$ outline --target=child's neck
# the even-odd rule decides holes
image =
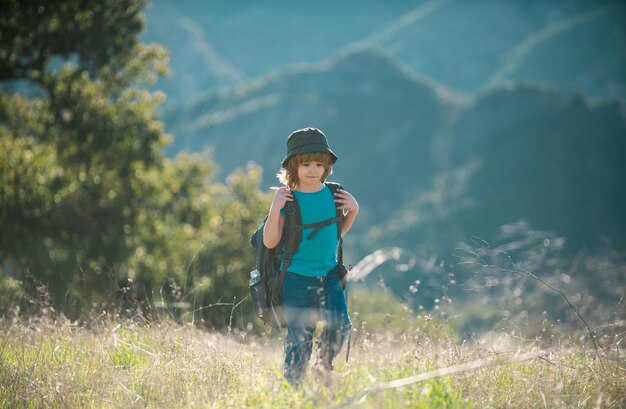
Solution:
[[[308,193],[312,193],[317,192],[323,189],[324,185],[321,181],[317,184],[301,184],[297,186],[295,190],[301,192]]]

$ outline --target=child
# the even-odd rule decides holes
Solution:
[[[339,276],[336,272],[338,237],[336,224],[332,224],[322,228],[311,240],[302,239],[298,251],[293,256],[283,283],[281,296],[288,330],[285,349],[284,376],[292,385],[298,385],[303,381],[312,350],[312,339],[318,319],[324,321],[324,328],[319,338],[315,370],[321,374],[327,374],[333,369],[332,365],[351,329],[345,296]],[[281,170],[277,176],[284,186],[276,190],[263,233],[264,245],[269,248],[275,248],[280,241],[285,223],[285,213],[283,208],[287,202],[296,199],[300,207],[303,225],[322,221],[335,217],[337,207],[344,212],[341,235],[345,235],[351,228],[359,210],[358,203],[352,195],[344,190],[338,190],[333,198],[330,189],[323,184],[332,172],[332,166],[338,157],[330,149],[325,135],[317,128],[305,128],[294,132],[287,139],[287,154],[283,161]],[[302,233],[302,238],[307,237],[308,232],[306,228]]]

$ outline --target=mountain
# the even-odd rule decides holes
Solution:
[[[566,239],[565,249],[570,253],[592,248],[609,240],[620,248],[626,248],[626,191],[621,187],[626,186],[626,119],[623,102],[612,100],[592,101],[577,93],[526,84],[517,84],[493,89],[477,98],[460,112],[454,123],[448,154],[451,167],[435,176],[430,190],[419,192],[406,205],[401,207],[382,223],[385,229],[375,228],[369,243],[391,236],[403,244],[411,241],[443,253],[442,242],[450,249],[456,241],[467,241],[472,236],[492,242],[496,238],[501,226],[523,220],[535,228],[555,232]]]
[[[626,191],[621,187],[626,186],[626,119],[624,115],[624,104],[617,101],[592,102],[579,94],[524,85],[518,85],[492,91],[483,96],[460,116],[456,125],[453,157],[455,162],[478,160],[482,164],[468,185],[475,207],[458,215],[457,221],[464,231],[472,231],[478,234],[494,233],[500,225],[521,218],[540,228],[555,231],[565,236],[574,249],[589,245],[603,237],[626,244]]]
[[[626,195],[620,187],[626,185],[626,131],[623,103],[615,100],[593,101],[571,91],[528,84],[499,86],[472,98],[451,91],[429,79],[411,72],[383,53],[361,51],[344,54],[327,63],[304,66],[277,73],[228,92],[213,93],[168,112],[164,118],[174,139],[169,151],[212,149],[223,176],[253,160],[265,169],[263,184],[268,187],[277,183],[273,177],[285,152],[286,136],[295,129],[314,125],[324,130],[339,157],[334,176],[360,199],[363,214],[352,249],[361,256],[375,248],[396,245],[415,251],[448,252],[456,243],[474,235],[488,240],[495,236],[500,226],[522,219],[539,229],[554,231],[566,237],[572,251],[592,245],[602,236],[624,245],[626,238],[626,220],[621,209],[626,208]]]
[[[460,0],[398,1],[348,0],[344,2],[175,2],[155,0],[148,14],[148,30],[143,40],[155,40],[170,48],[174,75],[154,87],[164,89],[170,99],[161,112],[168,132],[174,137],[167,154],[210,149],[223,177],[252,161],[264,167],[262,189],[278,184],[274,176],[285,153],[287,135],[296,129],[312,125],[323,129],[339,157],[332,180],[340,182],[358,198],[362,211],[345,245],[346,260],[383,262],[368,279],[385,285],[414,304],[430,306],[450,295],[460,307],[487,294],[478,308],[482,312],[494,301],[511,310],[553,307],[554,294],[512,272],[489,267],[489,263],[503,263],[503,250],[522,268],[542,275],[556,286],[591,299],[586,307],[607,316],[598,304],[615,305],[623,292],[623,270],[626,245],[626,163],[626,55],[625,51],[626,7],[617,1],[464,1]]]
[[[154,87],[165,91],[168,96],[168,105],[184,102],[192,96],[207,92],[226,89],[296,64],[320,62],[330,58],[343,48],[369,35],[372,30],[382,29],[424,0],[382,2],[372,0],[347,0],[339,2],[328,0],[320,0],[313,2],[296,2],[283,0],[259,1],[244,0],[235,2],[217,1],[195,2],[182,2],[171,0],[152,0],[145,12],[147,29],[141,40],[163,44],[170,52],[171,76],[160,80]]]
[[[146,12],[147,29],[143,41],[162,43],[171,53],[172,76],[159,81],[154,88],[164,90],[168,96],[167,106],[179,104],[204,93],[227,89],[297,64],[323,62],[342,52],[366,48],[380,49],[412,69],[450,88],[473,94],[507,81],[534,81],[582,92],[587,96],[626,99],[626,54],[624,50],[626,27],[626,5],[617,0],[574,0],[551,2],[536,0],[500,1],[496,0],[466,1],[460,0],[402,1],[348,0],[340,2],[325,0],[310,2],[267,1],[209,2],[175,2],[171,0],[153,0]]]
[[[396,207],[395,200],[404,200],[427,183],[437,167],[434,144],[436,137],[445,127],[446,119],[461,106],[463,99],[430,80],[410,72],[383,54],[372,52],[355,52],[342,55],[331,62],[287,70],[227,92],[214,93],[167,112],[164,117],[168,132],[175,136],[169,150],[170,155],[185,149],[195,151],[210,147],[224,175],[250,161],[260,164],[265,170],[263,184],[268,187],[277,183],[274,176],[285,154],[287,137],[293,130],[309,126],[319,127],[327,134],[333,150],[340,156],[335,168],[336,179],[370,205],[364,206],[364,217],[389,211]],[[394,189],[393,200],[383,200],[389,189]]]
[[[622,2],[591,2],[588,9],[551,23],[529,36],[506,54],[503,63],[493,75],[491,81],[503,79],[518,81],[532,81],[577,90],[588,96],[599,97],[603,96],[624,99],[626,94],[626,5]]]
[[[418,8],[384,30],[370,36],[364,43],[382,48],[414,70],[422,73],[449,87],[467,92],[475,92],[509,80],[535,81],[581,91],[590,96],[626,97],[626,55],[623,50],[626,27],[626,6],[618,1],[570,1],[548,2],[539,0],[509,1],[431,1]]]

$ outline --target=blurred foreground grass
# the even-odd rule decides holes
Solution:
[[[442,325],[431,319],[408,323],[406,333],[370,333],[365,322],[355,321],[349,362],[345,363],[345,348],[338,359],[330,388],[317,381],[310,373],[302,389],[294,390],[281,379],[282,342],[275,336],[256,337],[244,331],[225,334],[208,333],[191,325],[177,325],[170,322],[140,323],[101,316],[88,324],[77,326],[65,320],[43,317],[0,321],[0,405],[4,408],[63,407],[98,408],[118,407],[305,408],[349,407],[370,408],[520,408],[543,407],[626,408],[626,364],[619,344],[603,351],[601,362],[593,349],[563,342],[541,350],[538,343],[503,336],[489,341],[467,343],[459,341],[441,329]],[[477,359],[499,364],[432,379],[399,388],[375,391],[377,385],[437,369],[460,365]],[[541,357],[519,362],[504,363],[508,359],[514,359],[521,352],[542,352]]]

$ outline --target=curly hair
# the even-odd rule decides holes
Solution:
[[[296,189],[299,184],[298,173],[298,168],[301,163],[312,162],[318,162],[324,164],[324,172],[321,178],[321,182],[325,182],[328,176],[332,174],[333,157],[329,154],[324,152],[311,152],[309,153],[298,154],[289,158],[286,164],[286,166],[280,169],[276,176],[281,183],[287,186],[291,189]]]

